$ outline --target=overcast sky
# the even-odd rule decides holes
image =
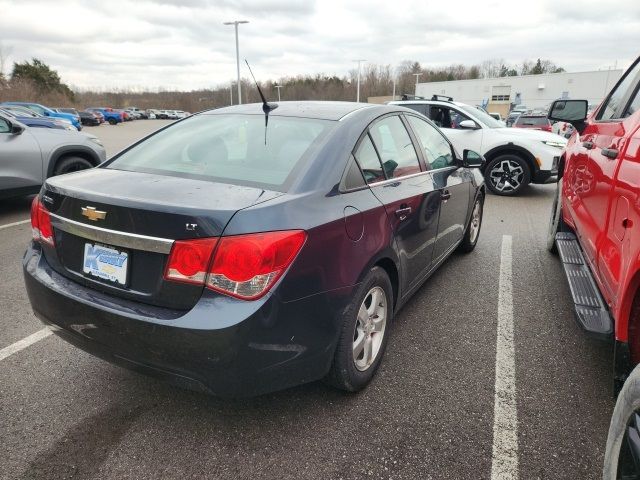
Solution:
[[[0,41],[11,62],[39,58],[57,70],[66,83],[78,88],[109,88],[114,87],[195,89],[223,84],[235,78],[235,48],[233,26],[223,26],[223,21],[248,20],[250,24],[240,25],[240,55],[249,60],[258,79],[318,73],[344,75],[354,67],[353,59],[365,59],[371,63],[397,65],[404,60],[416,60],[426,66],[441,66],[453,63],[474,64],[487,59],[502,58],[511,63],[519,63],[526,59],[548,58],[569,71],[602,69],[610,66],[627,67],[640,53],[640,0],[534,0],[522,1],[344,0],[294,1],[274,0],[0,0]],[[249,77],[244,65],[241,74]]]

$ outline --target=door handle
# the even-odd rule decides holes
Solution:
[[[447,190],[445,190],[441,192],[441,199],[445,201],[446,201],[451,198],[451,193]]]
[[[402,220],[406,219],[408,215],[412,213],[412,208],[409,206],[404,206],[406,207],[402,207],[395,211],[396,216],[402,221]]]
[[[603,155],[608,158],[613,159],[617,158],[619,151],[615,149],[606,148],[601,150],[602,155]]]
[[[590,141],[584,141],[583,143],[582,141],[582,146],[587,149],[589,150],[594,148],[594,143]]]

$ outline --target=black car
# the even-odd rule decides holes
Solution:
[[[81,111],[77,113],[79,114],[82,125],[91,126],[98,126],[100,125],[100,121],[93,113],[86,111]]]
[[[481,224],[485,189],[480,169],[485,159],[467,149],[461,158],[435,125],[414,111],[403,107],[335,102],[283,102],[279,106],[250,104],[202,112],[165,127],[91,170],[48,179],[32,208],[33,240],[22,259],[27,290],[35,314],[72,344],[116,364],[224,396],[254,395],[324,378],[334,386],[351,392],[361,389],[371,380],[382,358],[396,312],[456,249],[469,253],[476,246]]]

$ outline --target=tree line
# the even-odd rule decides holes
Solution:
[[[125,88],[115,88],[108,91],[98,91],[74,89],[63,82],[58,73],[40,59],[14,63],[10,75],[4,72],[6,57],[0,50],[0,101],[33,101],[56,107],[70,107],[83,108],[93,106],[129,107],[185,110],[193,112],[237,103],[237,89],[233,84],[191,91],[135,91]],[[563,68],[546,59],[526,60],[519,64],[509,64],[498,58],[473,65],[453,64],[442,67],[427,67],[415,61],[404,61],[394,68],[390,65],[367,64],[362,66],[360,73],[360,97],[362,102],[373,96],[391,96],[394,90],[397,95],[415,92],[416,77],[419,82],[429,82],[564,72]],[[331,100],[356,101],[358,71],[354,68],[343,76],[317,74],[292,76],[261,82],[260,86],[271,101],[278,100],[276,85],[282,86],[281,93],[282,100]],[[260,101],[255,85],[247,79],[242,79],[242,103]]]

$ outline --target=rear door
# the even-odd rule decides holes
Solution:
[[[399,115],[389,115],[378,120],[371,125],[368,131],[360,140],[355,152],[355,156],[372,191],[384,206],[394,235],[401,266],[401,279],[402,291],[406,293],[418,284],[431,267],[432,257],[437,230],[440,196],[434,187],[432,178],[420,162],[412,141],[403,121]]]
[[[469,176],[464,171],[456,166],[455,154],[451,145],[440,131],[424,120],[414,115],[405,115],[415,135],[421,148],[425,161],[428,165],[435,189],[440,193],[441,203],[438,230],[432,262],[437,263],[462,239],[470,203],[471,187]]]
[[[638,254],[638,242],[634,240],[633,227],[638,227],[640,220],[640,210],[637,199],[640,174],[640,134],[638,130],[640,123],[640,70],[636,75],[635,82],[630,87],[632,95],[627,95],[627,100],[622,102],[620,113],[614,114],[617,118],[615,122],[607,123],[593,138],[594,148],[590,151],[593,163],[615,164],[608,169],[615,168],[615,180],[612,190],[606,228],[601,233],[598,248],[598,268],[603,287],[614,305],[618,303],[619,291],[628,269],[634,262]],[[619,129],[611,131],[611,125],[619,125]]]
[[[0,193],[10,190],[39,186],[43,179],[43,172],[42,157],[40,147],[28,127],[20,134],[11,133],[10,123],[0,116]]]

